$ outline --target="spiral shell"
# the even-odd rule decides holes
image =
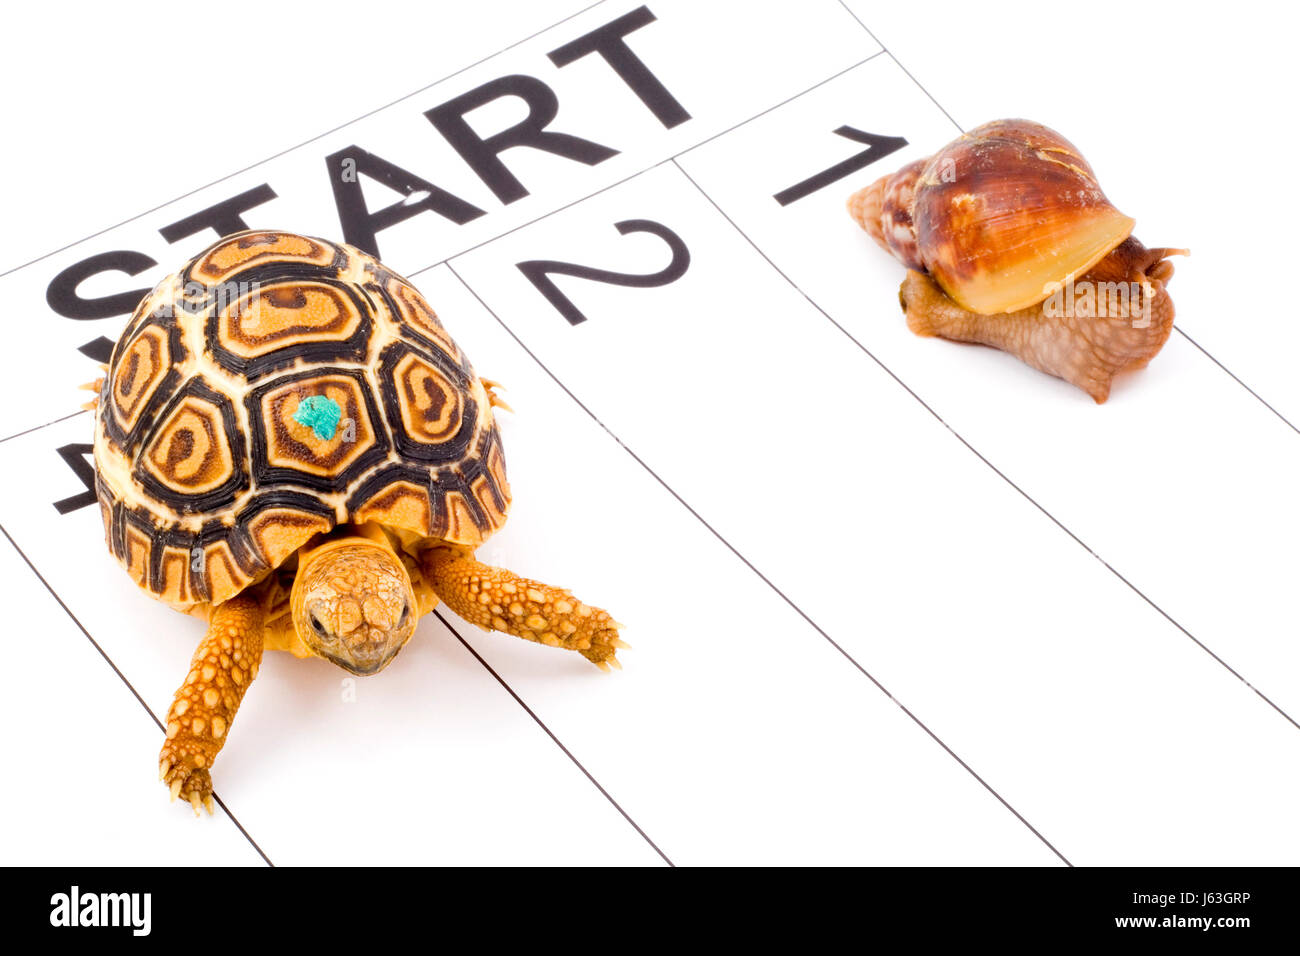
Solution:
[[[982,314],[1013,312],[1043,301],[1061,284],[1088,271],[1129,236],[1136,221],[1118,211],[1104,195],[1089,164],[1069,141],[1044,125],[1011,118],[988,123],[953,141],[928,160],[917,161],[857,192],[849,201],[849,212],[876,241],[910,269],[928,274],[960,307]]]

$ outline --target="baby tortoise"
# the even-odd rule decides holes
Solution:
[[[160,601],[208,620],[208,628],[167,716],[159,773],[172,794],[213,812],[210,770],[267,648],[328,659],[354,675],[376,674],[390,662],[438,600],[473,624],[579,653],[603,669],[618,666],[619,626],[606,611],[578,601],[571,593],[479,562],[473,551],[503,525],[511,498],[494,407],[505,407],[491,381],[480,379],[419,292],[406,280],[357,248],[285,232],[248,231],[225,237],[161,283],[141,302],[116,345],[95,404],[95,486],[110,550],[141,588]]]

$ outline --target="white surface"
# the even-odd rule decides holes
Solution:
[[[2,278],[13,354],[33,355],[0,380],[0,437],[37,429],[0,443],[0,523],[67,605],[66,613],[5,541],[0,576],[17,633],[41,637],[4,703],[3,765],[24,783],[2,797],[4,862],[261,862],[226,816],[194,824],[153,779],[159,729],[68,614],[73,614],[157,715],[164,712],[202,626],[140,596],[104,551],[94,508],[59,517],[49,503],[82,490],[54,449],[91,438],[85,414],[46,427],[82,400],[70,387],[95,374],[76,346],[124,321],[72,322],[49,313],[44,288],[59,269],[106,249],[140,249],[161,264],[136,278],[100,276],[81,291],[98,295],[151,283],[214,237],[198,235],[169,248],[158,228],[265,181],[280,197],[246,216],[251,224],[338,236],[323,156],[352,142],[392,160],[489,211],[462,228],[427,213],[379,235],[385,260],[414,277],[482,374],[506,382],[517,415],[502,418],[516,501],[510,523],[481,556],[572,588],[629,623],[625,673],[605,679],[578,658],[450,622],[501,681],[434,617],[393,666],[342,701],[340,672],[322,662],[269,658],[214,773],[219,795],[272,862],[715,863],[1287,864],[1297,859],[1300,737],[1297,686],[1295,495],[1300,436],[1177,331],[1148,370],[1119,382],[1106,406],[999,353],[911,337],[893,303],[901,272],[842,213],[848,191],[945,143],[956,129],[904,68],[962,125],[1018,114],[1049,122],[1079,144],[1147,243],[1192,246],[1172,285],[1180,327],[1282,413],[1300,422],[1294,306],[1259,301],[1298,212],[1283,169],[1297,135],[1268,102],[1295,80],[1282,29],[1260,30],[1244,6],[1202,23],[1162,8],[1098,7],[1091,44],[1068,11],[937,4],[920,27],[904,5],[848,4],[888,53],[837,3],[647,3],[659,18],[628,41],[694,118],[666,131],[597,58],[555,69],[544,53],[640,4],[610,1],[440,84],[439,79],[582,9],[583,3],[376,4],[330,8],[305,24],[262,4],[259,33],[291,45],[283,79],[318,91],[223,113],[211,73],[121,51],[165,47],[160,12],[86,13],[67,34],[65,64],[34,89],[23,43],[1,67],[25,148],[0,153],[5,182],[0,270],[45,257]],[[505,73],[529,73],[553,86],[562,105],[554,127],[618,148],[621,155],[591,168],[522,149],[503,157],[533,195],[504,208],[440,139],[421,111]],[[677,282],[646,290],[559,277],[588,322],[571,328],[513,266],[524,259],[556,259],[639,274],[664,268],[669,251],[654,235],[616,233],[615,221],[661,221],[688,245],[692,264]],[[785,208],[770,196],[860,149],[830,131],[843,124],[909,139],[906,150]],[[424,92],[161,209],[139,214],[431,84]],[[472,116],[485,132],[520,117],[500,102]],[[245,103],[254,80],[233,72],[219,93]],[[204,35],[198,25],[171,41],[181,62]],[[1263,207],[1236,183],[1277,183]],[[23,28],[34,37],[54,29],[29,7]],[[366,186],[372,209],[396,197]]]

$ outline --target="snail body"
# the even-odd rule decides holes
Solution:
[[[1173,307],[1165,286],[1174,269],[1165,257],[1184,250],[1146,248],[1131,235],[1136,221],[1117,210],[1104,195],[1089,164],[1068,140],[1044,126],[1024,120],[998,120],[957,139],[928,159],[916,161],[851,196],[848,212],[883,247],[911,270],[900,294],[910,328],[917,333],[991,345],[1015,354],[1030,365],[1082,387],[1099,403],[1107,399],[1114,374],[1143,366],[1161,349],[1172,328]],[[1077,284],[1090,297],[1077,308],[1072,294]]]

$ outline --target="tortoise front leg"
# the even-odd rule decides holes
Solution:
[[[160,779],[168,786],[173,800],[179,795],[190,802],[197,816],[200,803],[213,813],[212,786],[209,769],[224,742],[247,687],[257,675],[263,650],[263,626],[265,613],[260,598],[244,593],[211,610],[208,632],[193,656],[191,669],[176,695],[167,716],[166,740],[160,755]]]
[[[439,545],[423,552],[420,559],[422,571],[435,594],[460,617],[485,629],[500,631],[543,644],[577,651],[603,670],[621,666],[615,657],[617,649],[628,647],[619,637],[619,624],[604,610],[581,603],[567,590],[556,588],[480,562],[468,549]]]

